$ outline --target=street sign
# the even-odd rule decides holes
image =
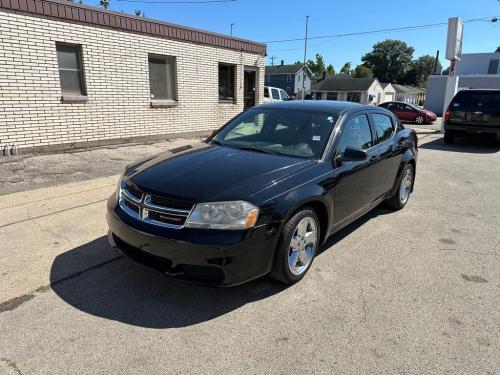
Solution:
[[[462,52],[463,26],[462,20],[458,17],[454,17],[448,19],[448,29],[446,51],[445,58],[452,61],[456,60],[460,60]]]

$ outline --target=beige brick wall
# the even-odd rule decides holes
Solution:
[[[243,110],[243,67],[248,66],[258,67],[258,102],[262,101],[264,62],[263,56],[226,49],[183,42],[105,28],[67,22],[0,10],[0,146],[14,144],[19,148],[97,141],[143,136],[150,136],[205,131],[217,128]],[[82,44],[88,102],[81,104],[61,103],[61,96],[55,42]],[[178,105],[170,108],[150,108],[148,65],[148,53],[162,54],[176,57],[177,75]],[[218,103],[218,62],[237,64],[237,104]]]

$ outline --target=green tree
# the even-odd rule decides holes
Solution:
[[[445,75],[449,75],[450,69],[450,67],[445,68],[447,69],[442,70],[442,73],[440,74]]]
[[[329,64],[326,69],[327,74],[330,76],[334,76],[336,73],[334,68],[332,64]]]
[[[326,68],[325,67],[324,59],[322,55],[320,54],[316,54],[315,59],[315,61],[311,60],[307,60],[307,64],[316,78],[318,78],[322,76]]]
[[[426,83],[428,76],[434,72],[435,65],[436,61],[435,62],[435,57],[428,55],[423,55],[418,58],[411,63],[410,71],[414,71],[413,81],[405,83],[420,87],[424,87]]]
[[[500,52],[500,46],[498,46],[495,51],[496,52]]]
[[[373,76],[373,71],[369,68],[363,65],[357,65],[353,71],[352,72],[352,76],[356,78],[372,78]]]
[[[345,75],[347,76],[351,74],[351,62],[346,62],[341,69],[339,73],[341,75]]]
[[[382,82],[386,82],[399,83],[403,81],[405,77],[405,73],[409,70],[413,58],[414,48],[399,40],[387,40],[376,43],[373,47],[372,51],[364,55],[361,59],[364,65],[372,70],[373,74]]]

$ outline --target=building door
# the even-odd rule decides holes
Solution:
[[[245,68],[244,73],[244,110],[255,106],[256,102],[256,86],[257,70],[249,68]]]

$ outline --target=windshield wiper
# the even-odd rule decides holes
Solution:
[[[269,154],[276,155],[277,153],[270,150],[263,149],[254,147],[252,146],[235,145],[232,147],[235,147],[241,149],[253,151],[263,153]]]

